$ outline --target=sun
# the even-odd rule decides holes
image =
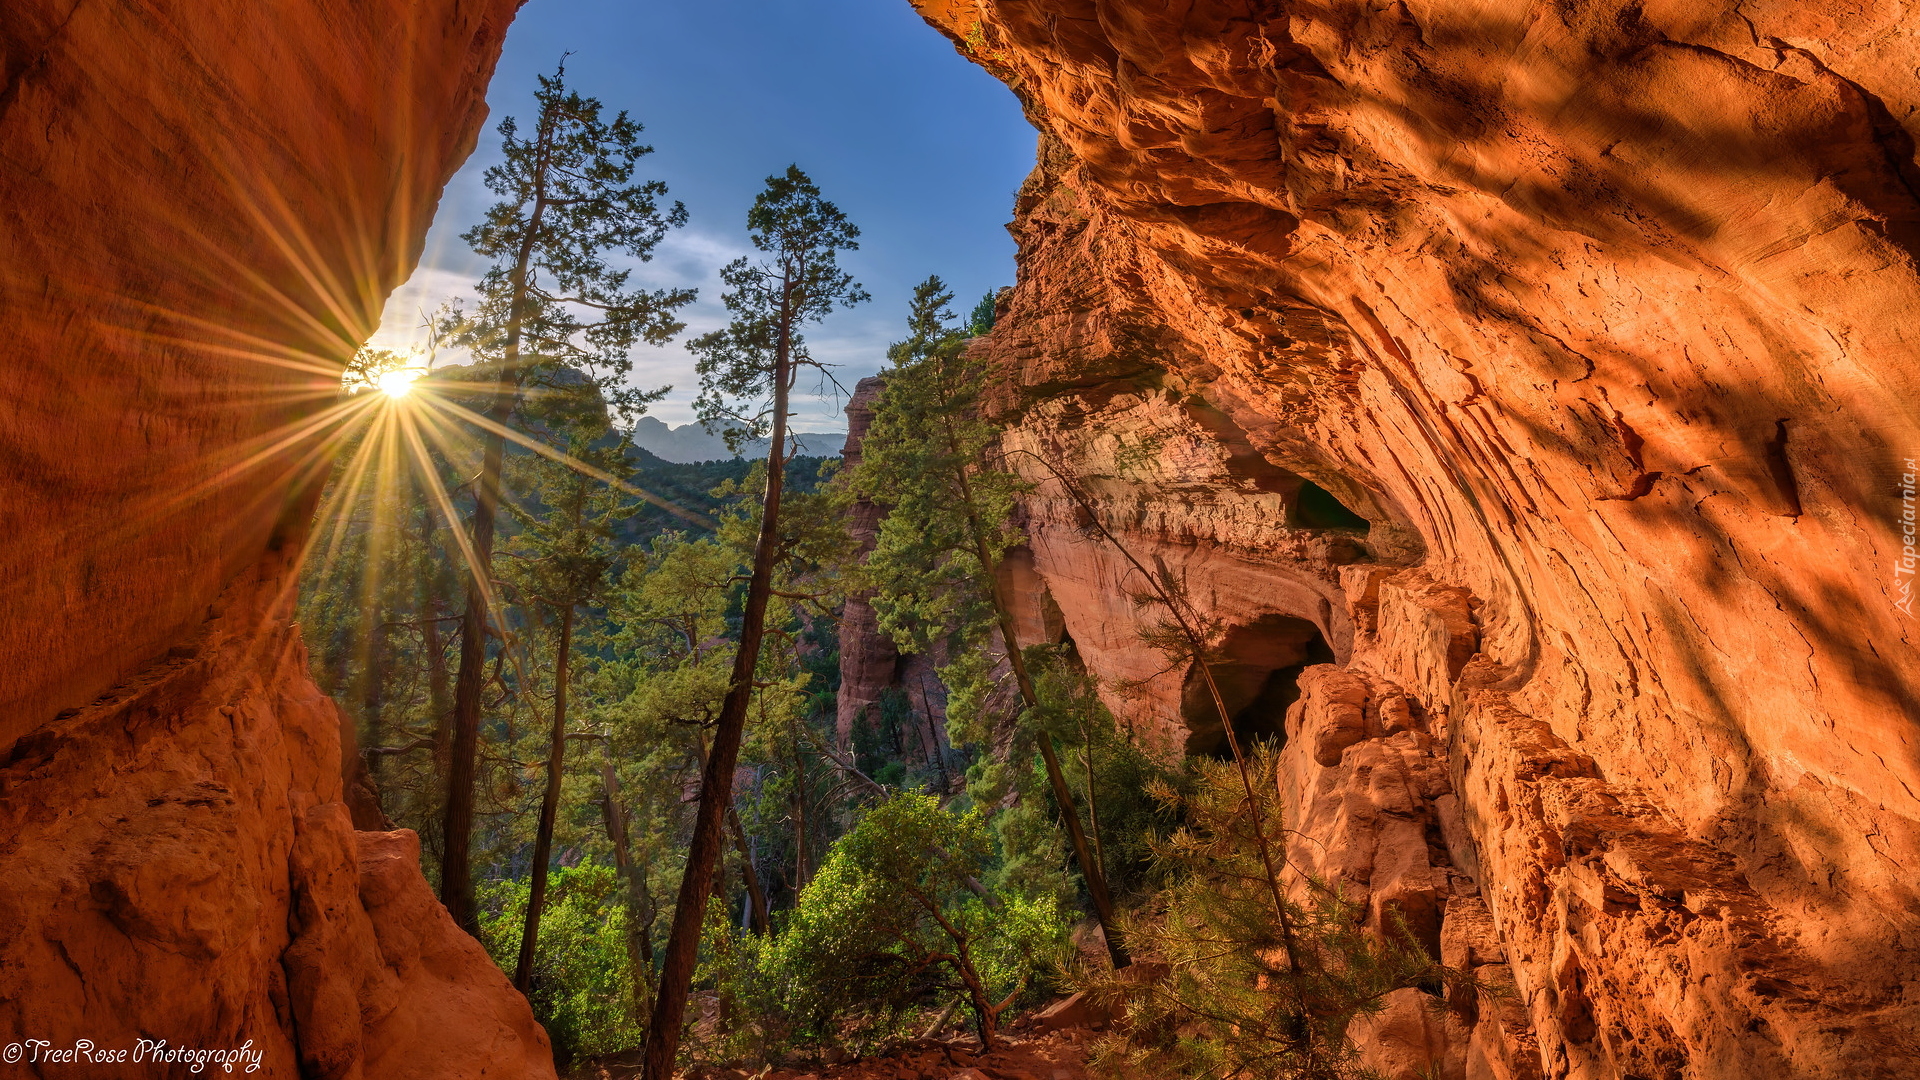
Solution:
[[[417,368],[399,368],[386,371],[378,375],[375,380],[375,386],[391,398],[400,398],[405,396],[412,390],[414,383],[426,372]]]

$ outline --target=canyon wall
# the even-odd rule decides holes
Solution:
[[[1465,1004],[1443,1032],[1401,1016],[1368,1045],[1396,1077],[1433,1063],[1446,1075],[1716,1080],[1920,1075],[1920,900],[1907,867],[1920,857],[1920,668],[1912,610],[1912,457],[1918,454],[1920,28],[1903,3],[1404,0],[1195,0],[1169,5],[1090,0],[913,0],[959,51],[1011,86],[1042,135],[1038,166],[1017,198],[1020,277],[982,351],[1005,374],[1008,445],[1037,486],[1027,505],[1034,569],[1091,669],[1112,683],[1115,712],[1192,747],[1210,737],[1188,685],[1134,637],[1132,568],[1090,528],[1090,514],[1225,623],[1238,709],[1288,733],[1286,789],[1350,886],[1432,912],[1431,943],[1453,961],[1512,980],[1513,996]]]
[[[851,747],[856,726],[876,724],[880,695],[896,681],[898,650],[890,636],[879,631],[878,618],[867,593],[857,593],[847,598],[840,626],[840,684],[836,699],[835,735],[838,746]],[[859,380],[845,407],[849,430],[841,452],[843,470],[851,470],[861,463],[860,447],[871,424],[874,404],[882,389],[881,379],[872,376]],[[884,509],[863,496],[852,505],[847,526],[859,554],[864,557],[875,546]]]
[[[0,638],[0,1043],[132,1051],[141,1037],[192,1050],[252,1049],[265,1076],[551,1077],[551,1053],[525,1002],[430,896],[411,833],[357,832],[342,783],[341,714],[311,683],[292,615],[291,588],[338,425],[339,366],[374,329],[387,294],[411,271],[444,182],[475,145],[491,70],[519,0],[390,1],[26,0],[0,8],[0,306],[8,329],[0,378],[0,568],[9,603]],[[162,1075],[150,1058],[141,1065],[7,1061],[28,1076]]]

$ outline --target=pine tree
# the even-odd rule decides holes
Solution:
[[[989,291],[978,301],[969,316],[966,331],[969,336],[978,337],[990,333],[996,323],[997,307],[997,297],[995,292]]]
[[[500,123],[505,161],[485,173],[485,183],[501,199],[463,240],[493,264],[478,287],[480,303],[472,313],[456,307],[441,324],[446,343],[467,348],[494,376],[483,414],[466,414],[481,430],[482,458],[471,528],[471,560],[455,694],[447,794],[443,823],[442,899],[457,923],[472,932],[478,928],[469,860],[492,577],[491,567],[506,427],[524,393],[564,388],[562,371],[586,371],[623,417],[634,415],[664,390],[646,394],[625,385],[631,366],[629,351],[638,341],[663,344],[682,328],[672,312],[694,299],[691,290],[638,290],[627,286],[628,271],[614,269],[606,259],[611,252],[648,260],[668,229],[685,223],[684,207],[662,208],[663,183],[633,181],[635,162],[652,149],[639,142],[641,127],[623,112],[607,122],[599,102],[566,89],[563,64],[553,77],[540,77],[534,131],[524,139],[511,116]]]
[[[636,1016],[644,1023],[657,993],[652,932],[660,909],[654,898],[672,883],[671,858],[687,829],[681,796],[698,774],[703,728],[710,724],[725,693],[734,645],[727,637],[727,613],[739,562],[734,552],[714,540],[693,540],[671,533],[656,537],[646,550],[631,553],[617,587],[610,592],[596,678],[609,722],[609,764],[617,779],[602,778],[610,807],[619,800],[619,811],[609,814],[609,837],[625,876],[637,980],[634,989]]]
[[[582,608],[600,602],[618,556],[615,524],[633,511],[635,505],[610,486],[564,463],[538,456],[523,462],[544,513],[515,509],[522,526],[508,553],[517,557],[522,594],[527,602],[541,605],[553,615],[554,652],[552,721],[544,790],[534,846],[528,902],[514,981],[523,994],[529,989],[543,911],[568,738],[567,719],[577,614]],[[547,440],[573,459],[615,476],[626,467],[628,442],[610,438],[604,407],[591,381],[579,386],[529,402],[529,420],[546,430]]]
[[[1302,898],[1282,897],[1284,917],[1277,919],[1268,885],[1264,839],[1254,822],[1281,823],[1276,751],[1264,746],[1251,752],[1245,765],[1256,778],[1251,804],[1238,767],[1224,762],[1203,766],[1191,791],[1181,795],[1162,782],[1152,794],[1183,815],[1185,826],[1153,846],[1168,882],[1128,926],[1135,942],[1164,965],[1164,974],[1148,982],[1111,974],[1092,979],[1087,988],[1098,998],[1123,1006],[1127,1021],[1100,1042],[1090,1065],[1115,1077],[1270,1078],[1277,1080],[1381,1080],[1361,1065],[1349,1031],[1355,1021],[1385,1009],[1388,996],[1403,989],[1476,991],[1472,978],[1434,962],[1391,908],[1379,932],[1362,924],[1363,909],[1326,882],[1302,876]]]
[[[734,448],[749,439],[770,438],[761,516],[733,666],[704,769],[694,831],[668,942],[645,1054],[645,1076],[651,1080],[671,1080],[707,908],[722,847],[725,822],[765,627],[774,571],[786,547],[780,511],[787,460],[790,395],[800,369],[819,366],[808,354],[800,329],[824,318],[837,306],[852,306],[868,296],[838,265],[837,253],[857,248],[858,231],[795,165],[783,175],[770,177],[747,216],[751,240],[766,259],[756,262],[743,257],[723,269],[725,304],[734,317],[728,326],[692,341],[704,389],[696,405],[708,430],[721,429]]]
[[[936,638],[948,637],[961,661],[949,670],[956,680],[968,669],[980,672],[976,657],[990,634],[998,633],[1026,710],[1037,711],[1042,703],[1017,638],[1012,610],[996,572],[1003,558],[1022,539],[1010,523],[1020,479],[988,461],[999,433],[979,416],[986,367],[965,353],[965,336],[947,310],[952,298],[937,276],[916,287],[909,318],[909,338],[893,346],[873,424],[862,445],[862,463],[853,482],[865,495],[892,505],[867,565],[877,587],[873,603],[882,628],[892,633],[904,648],[927,652]],[[1125,967],[1130,961],[1116,923],[1102,865],[1093,855],[1051,737],[1042,730],[1035,739],[1077,863],[1089,890],[1114,966]]]

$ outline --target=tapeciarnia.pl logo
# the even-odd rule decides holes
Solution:
[[[1902,547],[1894,568],[1894,605],[1910,617],[1914,616],[1914,586],[1916,570],[1920,568],[1920,527],[1916,520],[1916,480],[1920,470],[1916,465],[1916,458],[1904,458],[1900,484],[1901,508],[1899,522]]]

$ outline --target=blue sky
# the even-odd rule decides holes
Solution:
[[[885,344],[899,336],[911,287],[936,272],[954,288],[962,314],[984,291],[1013,283],[1013,244],[1005,231],[1015,191],[1033,164],[1034,135],[1008,89],[963,59],[902,0],[628,0],[530,0],[510,33],[488,97],[492,114],[474,155],[448,186],[416,276],[391,299],[376,343],[399,346],[414,336],[420,312],[470,288],[482,268],[458,238],[491,201],[480,174],[498,159],[497,120],[504,115],[527,116],[536,73],[550,73],[566,51],[569,84],[644,123],[655,153],[641,160],[641,175],[664,180],[691,218],[634,277],[636,281],[697,286],[702,299],[685,313],[689,337],[726,321],[716,269],[749,252],[743,215],[767,176],[797,162],[862,230],[861,248],[842,261],[875,298],[808,331],[815,357],[843,365],[836,373],[847,386],[882,365]],[[635,352],[636,383],[675,388],[651,413],[672,424],[688,423],[696,387],[690,356],[677,345]],[[830,393],[796,403],[802,430],[843,430],[837,402]]]

